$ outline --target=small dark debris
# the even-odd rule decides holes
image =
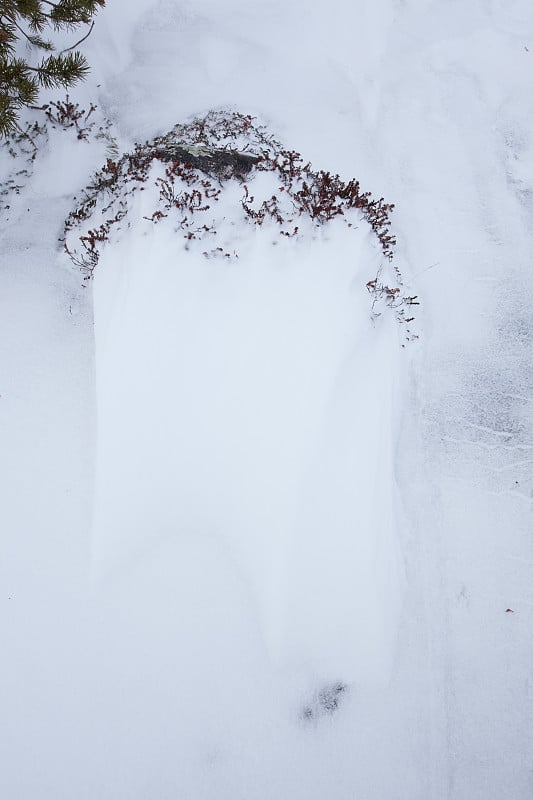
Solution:
[[[305,706],[302,712],[302,718],[305,720],[313,720],[327,715],[331,715],[338,709],[341,699],[346,693],[348,688],[347,685],[341,682],[337,682],[326,686],[317,692],[311,703]]]

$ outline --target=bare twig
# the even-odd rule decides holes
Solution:
[[[90,35],[93,29],[95,24],[94,20],[93,20],[90,28],[86,35],[73,45],[60,51],[59,55],[61,55],[69,51],[74,49],[79,45],[85,41]]]

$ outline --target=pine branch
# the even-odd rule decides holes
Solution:
[[[52,43],[43,39],[37,35],[27,34],[15,21],[15,26],[16,28],[32,46],[38,48],[50,51],[54,49]]]
[[[38,97],[39,88],[50,89],[57,87],[68,87],[86,78],[89,67],[83,55],[76,48],[90,36],[94,27],[94,16],[100,8],[105,7],[105,0],[15,0],[0,0],[0,137],[4,137],[16,125],[18,113],[23,106],[34,104]],[[74,30],[81,25],[90,25],[89,29],[82,38],[56,55],[50,55],[55,49],[53,42],[41,35],[47,27],[57,30]],[[32,48],[50,53],[37,64],[16,57],[16,44],[23,38]]]
[[[89,66],[85,58],[79,51],[75,51],[64,56],[60,55],[56,56],[49,56],[43,59],[38,68],[28,67],[31,71],[36,73],[39,82],[42,87],[48,89],[54,88],[60,86],[67,88],[85,78],[89,70]]]

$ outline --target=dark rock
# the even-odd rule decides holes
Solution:
[[[220,179],[227,179],[235,177],[243,181],[260,159],[260,156],[248,154],[226,149],[213,149],[202,146],[174,145],[166,145],[165,147],[156,151],[155,156],[163,162],[178,162],[200,170],[209,175],[214,175]]]

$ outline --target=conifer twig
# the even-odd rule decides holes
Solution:
[[[62,55],[62,54],[74,49],[79,45],[85,41],[90,35],[91,34],[95,24],[94,20],[93,20],[90,28],[86,35],[73,45],[60,51],[58,55]]]

